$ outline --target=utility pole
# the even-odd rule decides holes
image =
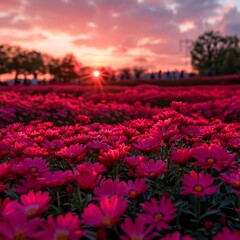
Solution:
[[[189,39],[181,39],[179,42],[179,48],[180,52],[183,52],[184,54],[185,62],[184,60],[185,70],[187,73],[189,70],[188,68],[190,64],[190,59],[189,61],[190,55],[190,49],[191,51],[193,41]]]

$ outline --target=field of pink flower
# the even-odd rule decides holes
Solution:
[[[149,240],[153,239],[174,240],[206,239],[220,240],[227,239],[240,240],[240,86],[236,85],[223,86],[167,87],[144,85],[130,87],[122,86],[104,86],[101,90],[90,86],[74,86],[46,85],[35,87],[0,87],[0,239],[12,240],[37,239],[62,240],[95,239]]]

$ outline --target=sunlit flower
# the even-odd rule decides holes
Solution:
[[[195,172],[196,171],[191,171],[190,174],[185,174],[182,180],[182,182],[184,183],[184,187],[183,185],[181,193],[183,195],[187,195],[192,194],[197,198],[204,197],[202,196],[210,195],[214,194],[218,186],[212,186],[214,179],[210,174],[206,174],[206,176],[203,171],[199,173]]]
[[[127,208],[127,201],[124,199],[117,196],[114,196],[110,198],[106,197],[102,197],[100,200],[100,207],[92,203],[90,203],[86,208],[85,207],[83,212],[82,217],[83,222],[87,225],[99,227],[111,227],[119,221],[122,215],[125,211]]]
[[[174,205],[171,201],[171,199],[168,199],[163,196],[160,200],[159,202],[154,198],[152,198],[150,202],[145,202],[142,206],[143,210],[147,213],[140,214],[145,218],[146,223],[152,224],[152,225],[156,226],[157,230],[160,231],[169,228],[169,224],[176,216],[176,209]]]

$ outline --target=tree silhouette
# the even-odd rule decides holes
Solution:
[[[191,52],[192,64],[194,69],[198,70],[200,74],[206,74],[210,70],[215,75],[224,73],[223,63],[225,62],[227,57],[235,51],[238,52],[239,50],[239,39],[234,36],[223,36],[218,32],[208,31],[198,37],[198,38],[193,44]]]

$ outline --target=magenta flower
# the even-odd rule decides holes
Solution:
[[[213,182],[214,182],[214,178],[212,178],[210,174],[206,174],[206,176],[203,171],[199,173],[195,172],[196,171],[191,171],[190,174],[185,174],[182,180],[182,182],[184,183],[184,187],[183,185],[181,193],[182,195],[186,195],[193,194],[196,198],[200,198],[207,195],[213,195],[218,187],[219,186],[212,186]]]
[[[26,158],[21,162],[13,167],[12,170],[15,174],[26,175],[31,175],[36,177],[38,176],[42,176],[42,175],[50,172],[49,164],[47,161],[40,157],[36,157],[32,158]]]
[[[183,148],[178,148],[180,149],[171,151],[171,155],[170,160],[171,161],[176,164],[183,165],[184,165],[190,160],[192,156],[192,152],[191,149]]]
[[[169,227],[169,223],[176,217],[176,209],[174,205],[171,201],[171,199],[168,199],[163,196],[160,200],[159,202],[154,198],[152,198],[150,202],[146,202],[142,205],[143,211],[147,212],[140,215],[145,218],[146,223],[156,226],[157,230],[160,231]]]
[[[51,188],[52,187],[60,187],[65,184],[71,182],[73,178],[72,172],[70,170],[62,171],[58,170],[60,171],[56,171],[53,173],[48,173],[43,176],[43,177],[37,179],[40,181],[41,185],[42,184],[46,186]]]
[[[239,171],[235,173],[230,173],[229,175],[225,173],[221,174],[220,179],[225,182],[232,186],[233,188],[233,192],[237,194],[238,195],[240,195],[240,171]]]
[[[1,163],[0,166],[0,179],[6,178],[10,172],[12,167],[12,165],[8,163],[4,162],[6,163]]]
[[[236,156],[236,154],[229,154],[226,149],[221,146],[215,144],[211,144],[209,147],[207,144],[203,144],[203,145],[199,147],[193,148],[193,157],[197,160],[196,164],[197,166],[201,166],[205,168],[213,168],[219,171],[221,171],[226,168],[230,166],[233,160]]]
[[[84,190],[92,190],[100,181],[102,177],[102,173],[103,173],[105,169],[103,165],[98,163],[93,164],[91,163],[83,163],[74,168],[74,178],[80,188]]]
[[[43,222],[43,219],[39,218],[35,218],[28,220],[26,213],[23,211],[16,211],[11,214],[7,215],[5,215],[2,222],[0,222],[0,239],[8,240],[17,239],[41,239],[41,235],[42,235],[41,231],[37,230],[42,226]]]
[[[167,234],[166,236],[161,238],[161,240],[193,240],[193,238],[189,235],[181,236],[181,233],[179,232],[175,232],[173,233]]]
[[[148,226],[147,228],[144,218],[140,217],[137,218],[134,223],[129,217],[125,219],[124,223],[121,224],[121,228],[123,231],[125,235],[126,236],[121,235],[120,238],[122,240],[150,240],[157,236],[157,235],[156,231],[154,234],[152,231],[154,226]]]
[[[128,181],[127,192],[128,192],[127,194],[129,198],[134,199],[132,198],[137,198],[141,193],[145,192],[148,188],[148,186],[144,183],[146,182],[145,179],[139,178],[135,179],[135,181],[129,180]]]
[[[73,216],[71,212],[67,212],[65,216],[61,215],[57,215],[56,220],[51,214],[48,218],[43,228],[43,232],[42,239],[46,240],[50,240],[54,239],[58,240],[65,240],[69,239],[74,240],[79,240],[84,233],[84,232],[80,227],[80,221],[78,217],[79,216]]]
[[[136,156],[126,157],[125,156],[124,161],[129,168],[136,169],[136,167],[140,165],[142,162],[146,162],[147,158],[146,156],[138,155],[140,156]]]
[[[232,232],[226,227],[224,227],[222,232],[217,233],[214,237],[213,235],[213,240],[225,240],[223,239],[232,240],[239,240],[240,238],[240,231],[236,230]]]
[[[78,162],[84,159],[85,155],[86,146],[80,145],[78,144],[74,144],[76,145],[72,145],[69,147],[63,147],[60,151],[56,152],[56,155],[60,157],[65,159],[70,162],[74,161]]]
[[[145,163],[143,161],[137,168],[137,172],[140,176],[148,178],[155,178],[166,172],[167,172],[167,167],[166,163],[160,160],[153,161],[155,160],[151,159],[149,161]]]
[[[108,179],[106,180],[101,182],[99,187],[96,187],[94,190],[94,194],[97,196],[93,199],[99,199],[103,197],[107,197],[109,198],[115,195],[119,197],[121,197],[125,195],[127,191],[127,185],[124,181],[120,181],[119,179],[114,180],[114,182],[112,179]]]
[[[33,217],[42,213],[48,210],[49,206],[50,206],[49,202],[51,198],[48,192],[45,192],[43,193],[39,191],[35,193],[34,192],[30,192],[27,194],[25,194],[21,195],[20,199],[22,204],[23,209],[26,213],[28,217]]]
[[[137,150],[144,152],[149,152],[153,150],[155,150],[160,147],[161,141],[159,138],[155,137],[149,137],[147,138],[139,139],[136,144],[135,142],[133,145]]]
[[[106,197],[102,197],[100,200],[100,207],[92,203],[91,203],[85,208],[84,209],[82,216],[83,223],[87,225],[98,227],[111,227],[119,221],[122,215],[125,211],[127,208],[127,201],[124,199],[117,196],[114,196],[110,198]]]
[[[129,147],[125,146],[127,145],[122,144],[121,147],[116,148],[114,149],[110,149],[107,151],[102,151],[100,152],[99,161],[106,166],[111,166],[117,163],[118,161],[126,156],[129,150]]]

